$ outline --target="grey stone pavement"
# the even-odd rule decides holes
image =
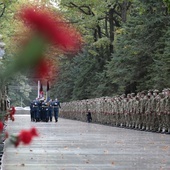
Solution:
[[[21,115],[17,114],[14,122],[8,121],[7,124],[7,132],[17,134],[22,129],[29,129],[32,127],[36,127],[39,133],[39,137],[33,139],[33,141],[29,146],[21,145],[16,148],[11,145],[7,145],[8,139],[5,143],[4,153],[2,159],[2,163],[1,170],[170,170],[170,135],[147,132],[139,131],[107,126],[59,118],[59,123],[51,122],[31,122],[29,115]]]

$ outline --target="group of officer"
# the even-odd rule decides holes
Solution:
[[[170,133],[170,88],[166,88],[161,91],[157,90],[151,90],[147,91],[145,90],[136,94],[135,93],[127,94],[128,95],[123,94],[119,96],[109,97],[104,97],[92,99],[88,99],[84,100],[61,103],[62,109],[59,116],[63,117],[80,120],[82,121],[86,121],[86,115],[89,109],[90,109],[93,120],[93,122],[112,125],[115,126],[136,129],[150,131],[166,133]]]
[[[40,121],[47,122],[49,121],[52,122],[53,114],[54,116],[55,122],[59,121],[58,120],[59,108],[61,108],[60,103],[57,98],[53,101],[51,98],[49,101],[47,101],[43,99],[36,98],[36,99],[31,102],[30,107],[30,113],[31,121],[40,122]]]

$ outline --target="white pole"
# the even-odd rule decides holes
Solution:
[[[38,79],[38,96],[36,97],[40,98],[39,97],[40,93],[39,95],[40,89],[40,81]]]

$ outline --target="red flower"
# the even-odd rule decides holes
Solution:
[[[13,115],[10,115],[10,119],[13,121],[15,121],[15,119]]]
[[[32,127],[34,128],[31,128],[30,133],[31,131],[32,136],[38,136],[38,134],[36,128]]]
[[[0,120],[0,133],[3,129],[3,125],[4,126],[2,122]]]
[[[47,59],[43,58],[45,59],[41,59],[37,64],[35,68],[35,77],[39,77],[41,79],[47,79],[51,81],[53,79],[57,69],[56,65],[55,67],[51,60]]]
[[[53,16],[53,14],[44,10],[39,10],[35,7],[33,8],[29,7],[31,8],[26,8],[22,11],[21,18],[30,26],[41,34],[42,36],[46,38],[51,42],[55,44],[60,48],[67,51],[74,51],[80,48],[80,38],[81,37],[79,33],[64,21],[65,20],[60,17],[62,16]]]
[[[9,111],[10,112],[10,116],[14,115],[16,111],[15,107],[13,106],[12,106]]]
[[[27,145],[28,144],[32,141],[32,136],[33,136],[30,131],[22,130],[19,135],[19,137],[20,141],[21,141],[25,144]]]
[[[14,143],[15,147],[19,147],[17,146],[19,145],[21,141],[19,137],[17,135],[15,138],[15,142]]]
[[[18,134],[20,135],[16,136],[16,138],[14,142],[13,142],[16,147],[21,143],[19,142],[21,142],[26,145],[30,144],[32,140],[33,137],[38,136],[37,130],[34,128],[29,129],[31,130],[23,130]]]

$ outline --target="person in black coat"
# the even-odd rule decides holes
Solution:
[[[61,108],[60,103],[57,98],[56,98],[52,105],[53,105],[54,114],[55,122],[59,122],[58,121],[59,108]]]
[[[88,112],[86,116],[87,116],[87,121],[88,123],[92,122],[92,118],[90,109],[88,109]]]

